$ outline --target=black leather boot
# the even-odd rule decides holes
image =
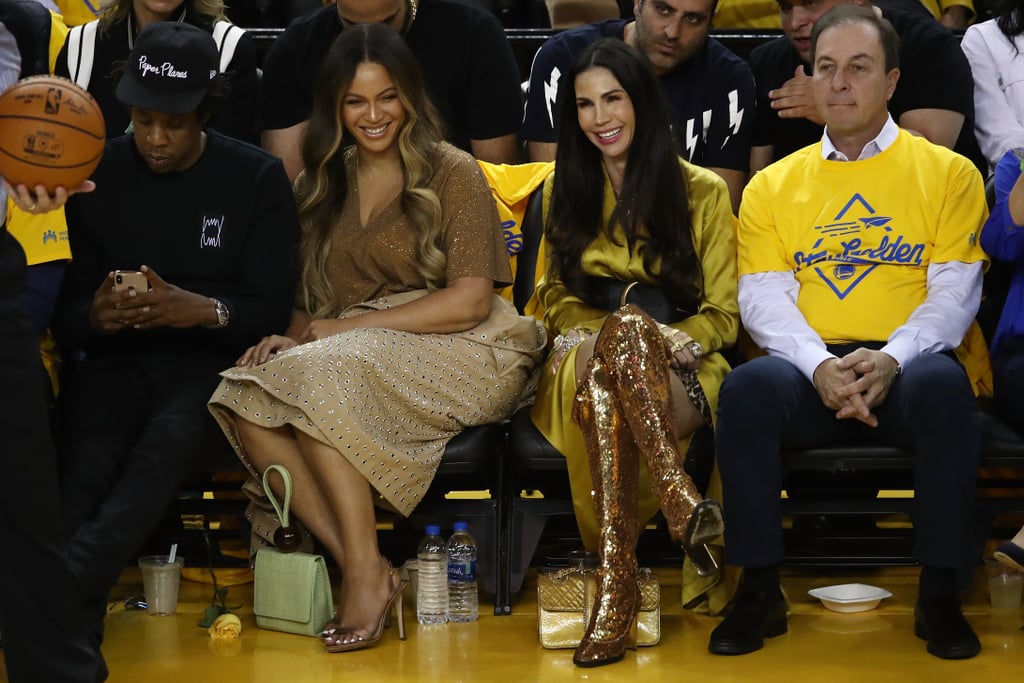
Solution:
[[[779,636],[787,632],[787,605],[777,585],[772,589],[764,589],[743,584],[735,596],[730,613],[711,633],[708,648],[709,652],[722,655],[739,655],[753,652],[762,648],[764,638]]]

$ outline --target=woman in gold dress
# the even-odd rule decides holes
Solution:
[[[467,427],[505,419],[530,393],[530,377],[544,350],[544,330],[494,293],[494,286],[511,281],[510,267],[494,201],[478,165],[469,155],[443,142],[436,115],[424,92],[418,65],[399,34],[382,24],[347,27],[325,59],[303,148],[304,173],[295,182],[303,238],[300,251],[301,281],[293,321],[284,335],[269,337],[243,355],[211,398],[211,410],[255,479],[271,464],[284,464],[294,480],[293,512],[331,553],[342,570],[339,610],[324,632],[328,651],[347,651],[377,643],[387,613],[401,595],[402,583],[377,548],[374,502],[409,515],[429,486],[448,440]],[[256,516],[253,529],[264,539],[271,537],[277,520]],[[258,497],[262,492],[254,480],[246,485]],[[356,144],[343,146],[346,134]]]
[[[620,41],[608,38],[589,46],[565,80],[559,103],[562,113],[555,171],[546,186],[547,270],[536,294],[548,332],[558,337],[541,378],[532,418],[539,429],[567,458],[578,523],[588,548],[597,546],[601,561],[597,597],[585,635],[573,658],[578,666],[595,666],[622,659],[638,607],[635,549],[640,529],[659,507],[699,574],[714,574],[718,566],[705,545],[722,533],[721,509],[716,501],[704,500],[682,467],[690,436],[702,425],[712,426],[719,385],[730,367],[717,351],[735,342],[738,324],[733,216],[725,183],[714,174],[678,159],[658,81],[643,56]]]

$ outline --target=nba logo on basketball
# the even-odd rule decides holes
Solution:
[[[45,103],[45,113],[51,115],[57,115],[59,112],[62,95],[62,90],[60,89],[51,87],[48,90]]]

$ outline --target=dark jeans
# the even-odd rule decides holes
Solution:
[[[82,601],[64,555],[65,539],[61,524],[55,453],[50,435],[45,387],[41,376],[38,340],[24,314],[25,259],[20,245],[0,226],[0,374],[3,390],[0,394],[0,433],[4,442],[0,450],[0,625],[8,679],[13,683],[62,682],[92,682],[101,679],[103,668],[99,648],[91,645],[77,608]]]
[[[837,420],[833,411],[825,407],[811,382],[789,361],[765,356],[738,366],[726,379],[720,392],[716,441],[719,466],[724,488],[726,558],[730,564],[747,567],[779,564],[783,556],[780,495],[783,484],[782,449],[803,449],[842,443],[882,443],[915,450],[913,519],[915,532],[914,554],[922,565],[961,570],[970,561],[973,509],[981,445],[981,421],[966,374],[957,361],[946,354],[926,354],[912,361],[892,387],[884,403],[874,409],[880,425],[874,429],[854,419]]]
[[[231,363],[223,353],[206,352],[95,357],[73,363],[59,398],[59,439],[61,491],[65,524],[69,534],[68,556],[88,603],[99,613],[119,575],[164,516],[181,485],[203,459],[230,447],[205,406],[219,380],[217,373]]]
[[[994,386],[994,409],[997,415],[1020,434],[1024,434],[1024,337],[1008,337],[1001,340],[998,351],[992,359]]]

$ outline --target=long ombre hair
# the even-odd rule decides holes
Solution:
[[[345,128],[342,116],[342,104],[359,66],[364,63],[378,64],[388,71],[406,114],[397,141],[405,181],[399,202],[416,238],[415,263],[429,290],[443,288],[446,256],[440,248],[441,226],[441,205],[438,195],[428,186],[439,163],[438,144],[444,139],[439,118],[426,94],[419,65],[400,34],[382,23],[348,26],[335,41],[324,60],[315,86],[311,116],[301,149],[304,171],[296,181],[296,195],[302,236],[300,252],[302,300],[305,310],[314,317],[337,315],[337,300],[326,271],[331,236],[347,196],[348,178],[345,162]]]
[[[218,20],[227,20],[225,12],[225,5],[223,0],[184,0],[179,8],[184,7],[191,23],[199,20],[205,24],[211,24]],[[112,24],[125,20],[133,13],[133,0],[115,0],[104,8],[99,17],[98,27],[100,32],[105,34]],[[180,12],[176,11],[170,21],[174,21]]]
[[[558,104],[560,115],[553,190],[545,233],[552,247],[552,266],[570,291],[591,304],[582,263],[583,252],[603,228],[621,224],[631,253],[640,237],[647,240],[642,252],[644,270],[678,308],[696,312],[703,294],[703,278],[693,239],[688,187],[680,166],[670,126],[670,118],[656,76],[643,54],[618,39],[608,38],[593,43],[584,50],[559,89]],[[605,68],[616,78],[632,102],[635,123],[618,204],[607,227],[602,224],[605,181],[601,153],[582,131],[578,122],[576,76],[593,68]]]

